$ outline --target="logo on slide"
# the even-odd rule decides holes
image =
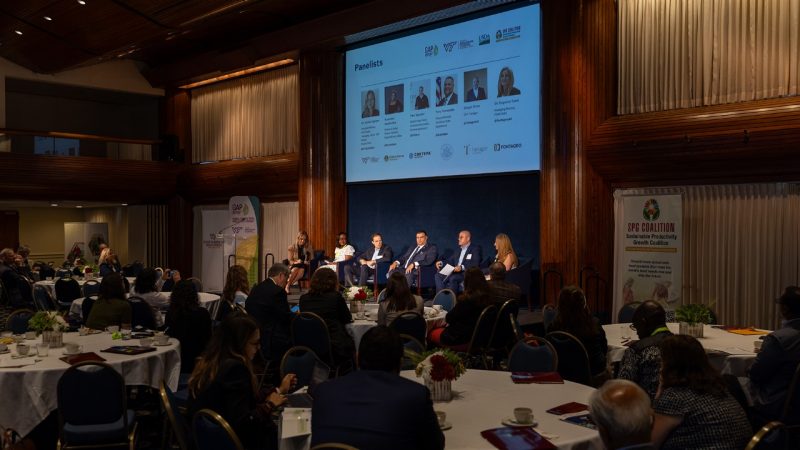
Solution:
[[[474,40],[470,39],[468,40],[461,40],[459,43],[459,49],[463,49],[470,48],[474,46]]]
[[[480,154],[486,151],[489,148],[486,146],[477,146],[468,144],[464,146],[466,156],[467,155],[473,154],[472,155]]]
[[[368,157],[362,157],[361,159],[363,164],[367,164],[370,158]]]
[[[490,38],[490,34],[486,33],[479,35],[479,45],[485,45],[490,44],[491,39]]]
[[[425,57],[428,57],[437,56],[439,51],[437,45],[430,45],[425,47]]]
[[[443,46],[446,52],[451,53],[458,41],[450,41],[452,42],[443,43]]]
[[[517,149],[522,148],[522,144],[520,143],[516,143],[512,144],[494,144],[494,152],[498,152],[502,150],[513,149]]]
[[[448,144],[444,144],[441,148],[441,156],[443,160],[450,160],[453,155],[453,150],[452,146]]]

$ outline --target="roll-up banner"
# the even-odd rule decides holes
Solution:
[[[242,266],[248,271],[248,278],[251,286],[257,282],[258,278],[260,254],[259,235],[261,212],[259,198],[252,196],[234,196],[229,200],[230,228],[224,234],[225,255],[230,261],[230,265],[237,264]],[[226,270],[229,264],[225,263]],[[230,256],[235,254],[235,258]]]

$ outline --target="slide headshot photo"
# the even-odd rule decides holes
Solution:
[[[520,95],[521,91],[514,86],[514,74],[511,68],[506,66],[501,69],[499,74],[498,81],[498,92],[497,97]]]
[[[465,92],[464,94],[465,102],[472,102],[487,99],[486,89],[487,83],[487,69],[485,68],[464,72],[464,80],[463,84]]]
[[[385,102],[386,102],[385,111],[387,115],[397,113],[403,112],[404,84],[399,84],[397,85],[389,86],[384,88]]]
[[[455,75],[444,75],[436,78],[436,85],[437,102],[436,106],[454,105],[458,103],[458,96],[456,92],[456,79]]]
[[[418,80],[410,83],[410,92],[409,97],[414,106],[415,111],[429,108],[430,104],[430,100],[428,96],[430,92],[430,82],[429,78],[424,80]]]
[[[373,90],[362,91],[361,95],[362,113],[361,117],[364,118],[379,116],[378,101],[377,92],[379,91]]]

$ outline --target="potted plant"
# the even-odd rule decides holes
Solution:
[[[438,349],[422,353],[418,356],[418,360],[415,370],[417,377],[423,377],[425,384],[430,389],[432,401],[450,401],[452,398],[452,381],[463,375],[466,371],[465,365],[459,356],[453,351],[446,349]]]
[[[702,338],[704,325],[710,323],[712,318],[711,311],[708,307],[702,304],[685,304],[676,309],[675,313],[676,319],[679,323],[679,334],[689,335],[698,338]]]
[[[29,321],[28,326],[30,330],[36,331],[42,335],[42,343],[49,344],[50,349],[63,346],[63,332],[69,328],[67,323],[61,315],[56,311],[38,311],[33,315]]]

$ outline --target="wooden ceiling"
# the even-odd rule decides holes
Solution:
[[[367,0],[82,0],[83,5],[77,0],[2,0],[0,4],[0,56],[38,73],[51,74],[77,67],[119,58],[129,58],[146,63],[150,70],[156,70],[163,65],[213,51],[223,52],[236,47],[257,36],[273,32],[371,2]]]

